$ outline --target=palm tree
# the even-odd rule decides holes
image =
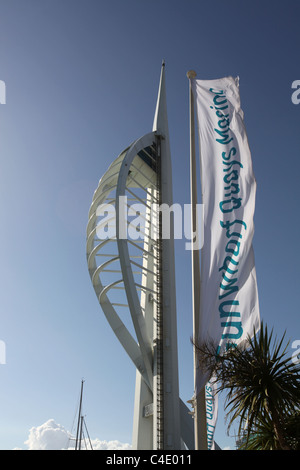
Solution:
[[[240,450],[276,450],[280,449],[279,443],[275,436],[273,423],[268,415],[265,415],[256,421],[254,429],[246,439],[241,439],[239,447]],[[285,416],[284,429],[285,440],[290,449],[296,450],[300,450],[300,415],[299,412],[290,416]]]
[[[246,442],[250,443],[254,435],[260,435],[262,428],[262,423],[268,423],[275,440],[271,447],[288,450],[294,448],[289,441],[287,433],[287,423],[294,416],[299,427],[300,393],[300,366],[294,363],[286,356],[287,346],[281,352],[284,336],[272,345],[273,331],[269,334],[266,326],[262,325],[258,334],[248,337],[247,342],[242,345],[231,348],[225,353],[217,356],[215,344],[195,345],[198,355],[200,367],[209,372],[212,379],[216,381],[218,391],[227,390],[226,404],[229,420],[229,428],[236,419],[239,419],[238,435],[246,432]]]

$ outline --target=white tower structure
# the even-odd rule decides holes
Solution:
[[[93,286],[107,320],[136,368],[136,381],[133,424],[133,448],[137,450],[146,449],[173,450],[194,448],[194,433],[193,420],[186,405],[179,398],[176,306],[175,270],[173,222],[170,209],[173,203],[172,190],[172,175],[165,88],[165,72],[163,63],[152,132],[136,140],[115,159],[101,179],[93,197],[87,229],[87,263]]]

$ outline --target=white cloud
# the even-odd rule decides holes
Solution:
[[[28,447],[29,450],[50,450],[67,449],[69,440],[71,436],[69,432],[62,426],[57,424],[52,418],[43,424],[37,427],[33,427],[30,429],[28,439],[24,442]]]
[[[70,432],[65,429],[62,425],[56,423],[54,419],[50,419],[41,425],[30,429],[28,439],[24,442],[27,446],[29,450],[62,450],[67,449],[71,450],[74,449],[74,440],[73,440]],[[131,444],[122,443],[117,440],[109,441],[102,441],[97,438],[95,439],[91,439],[93,450],[127,450],[131,449]],[[85,447],[83,444],[82,446],[83,450]]]
[[[126,443],[121,443],[121,442],[117,440],[107,441],[101,441],[98,439],[91,440],[94,451],[95,450],[129,450],[131,449],[131,445]]]

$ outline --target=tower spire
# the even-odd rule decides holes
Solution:
[[[156,106],[153,124],[153,131],[160,132],[164,137],[168,136],[168,128],[167,105],[166,97],[165,74],[165,62],[163,59],[161,70],[159,88]]]

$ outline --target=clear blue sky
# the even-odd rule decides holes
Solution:
[[[286,328],[288,340],[300,339],[298,295],[299,287],[299,233],[300,107],[291,102],[291,83],[300,78],[299,61],[299,26],[300,4],[297,0],[273,1],[125,0],[0,0],[0,79],[6,82],[6,104],[0,106],[0,211],[2,226],[0,234],[1,289],[0,304],[0,339],[6,343],[6,365],[0,365],[0,449],[27,448],[24,444],[31,427],[40,425],[51,418],[70,430],[78,398],[81,378],[85,377],[85,413],[90,435],[94,438],[131,442],[135,370],[111,331],[101,310],[89,279],[85,255],[85,232],[92,196],[100,178],[114,158],[135,139],[151,131],[162,59],[166,60],[166,77],[175,202],[189,203],[188,69],[195,69],[199,78],[205,79],[239,75],[241,98],[257,184],[254,245],[262,319],[280,335]],[[190,253],[184,250],[184,242],[176,241],[177,308],[179,331],[180,392],[185,402],[193,395]],[[234,440],[227,437],[221,411],[216,436],[220,446],[234,446]]]

